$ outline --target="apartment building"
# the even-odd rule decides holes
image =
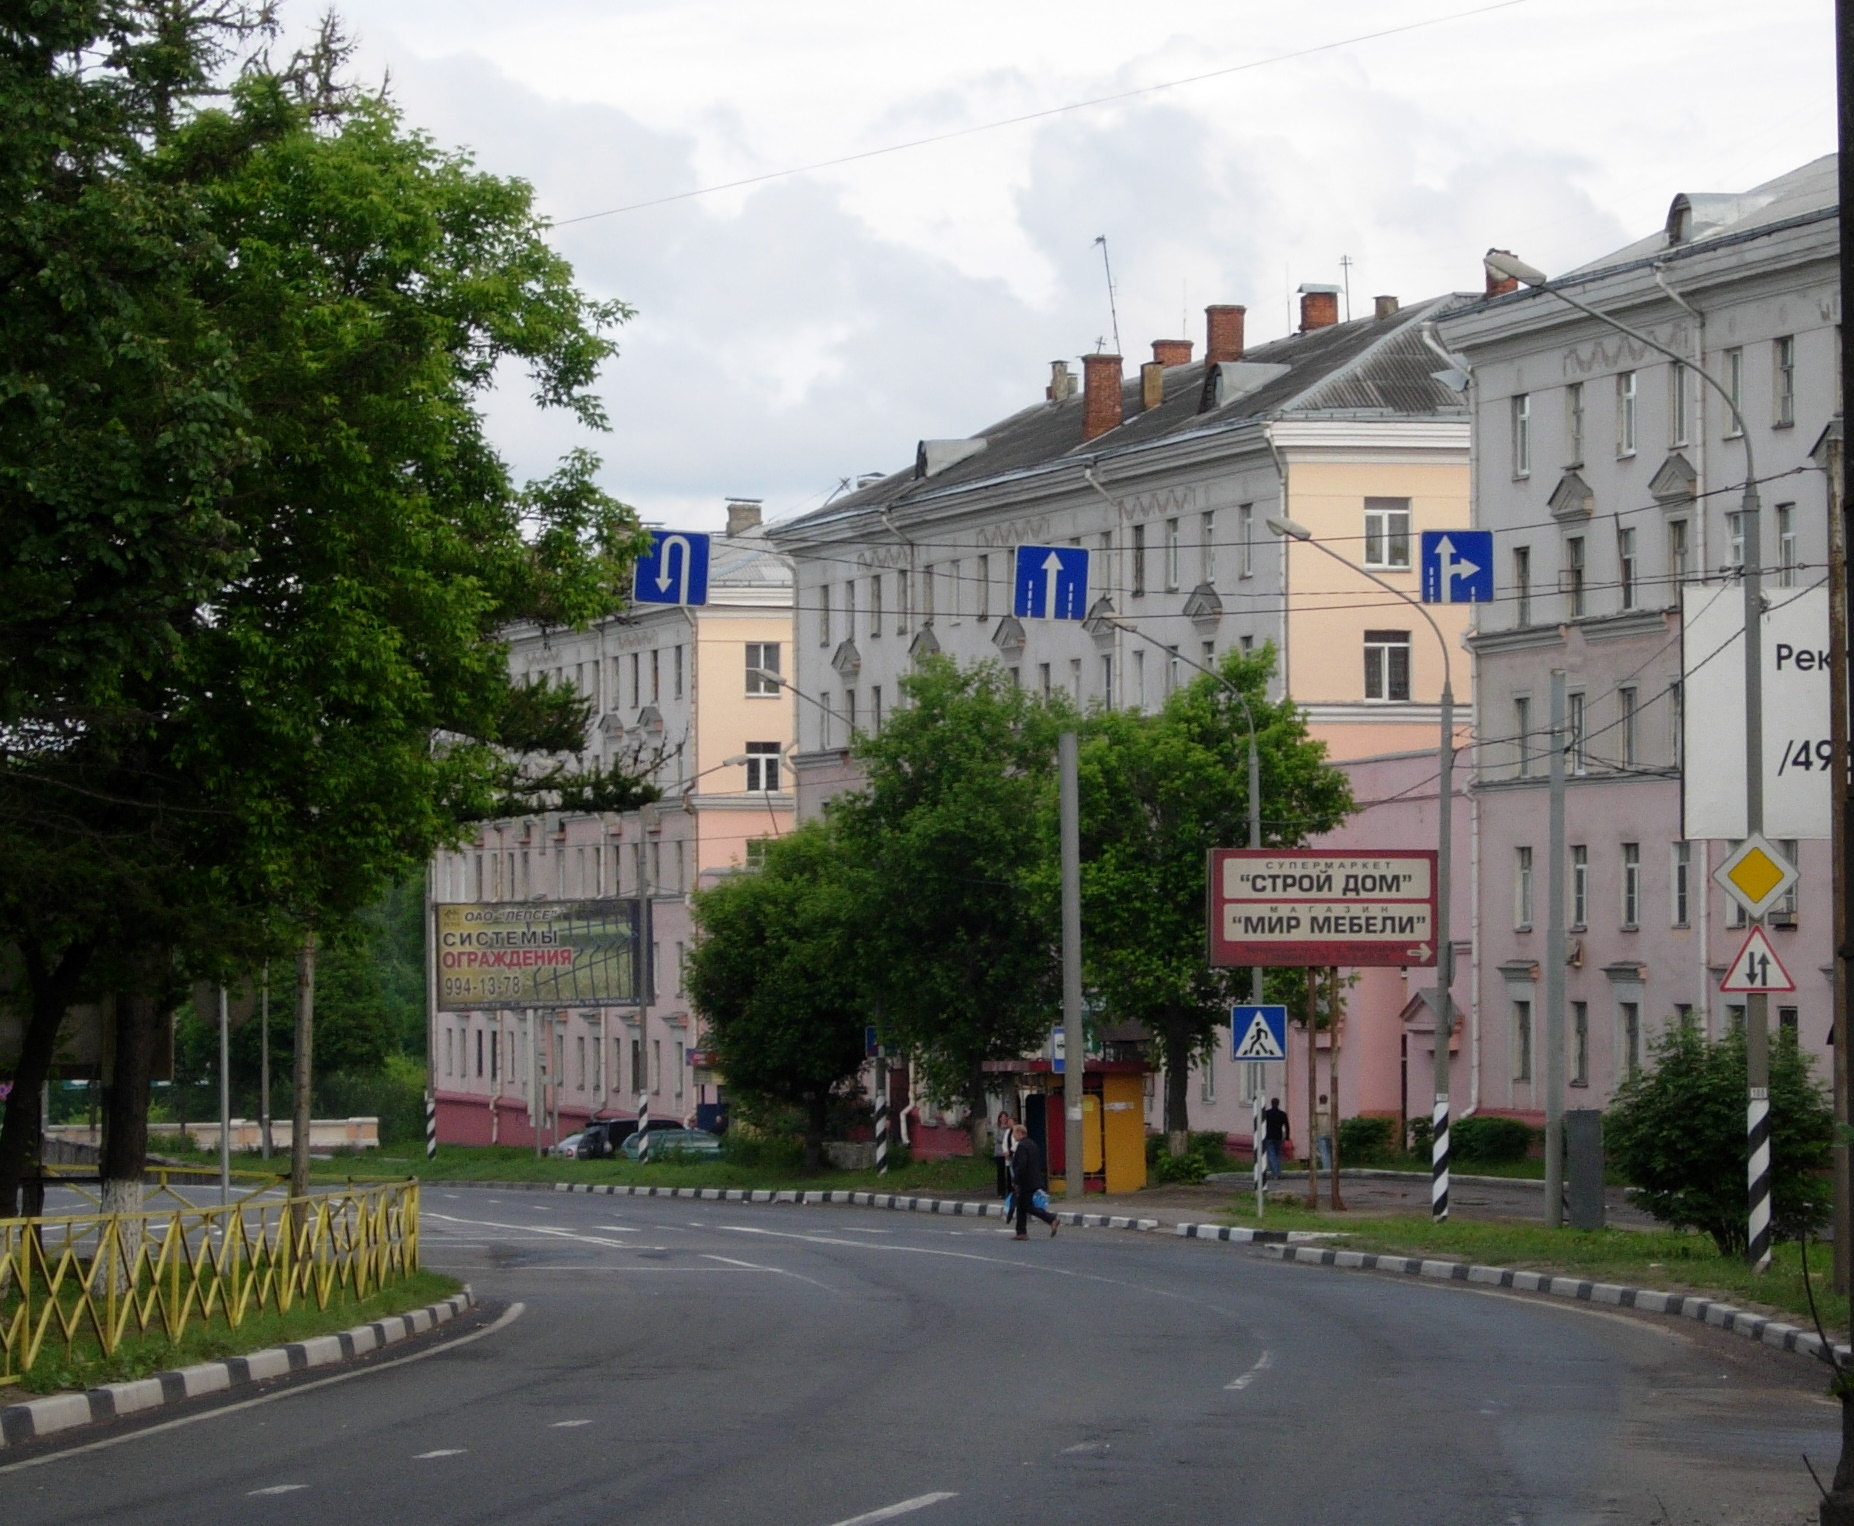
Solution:
[[[522,1144],[553,1143],[592,1116],[634,1116],[639,1095],[648,1095],[653,1116],[690,1117],[721,1100],[714,1078],[691,1062],[701,1049],[699,1023],[683,990],[683,969],[692,938],[691,892],[751,863],[762,843],[791,829],[795,805],[790,760],[795,737],[794,701],[773,675],[787,672],[793,642],[791,566],[767,541],[757,502],[730,502],[728,532],[713,541],[708,602],[702,607],[637,606],[584,632],[520,628],[509,632],[513,669],[572,681],[595,703],[584,757],[642,764],[663,794],[658,802],[635,812],[592,815],[552,812],[488,823],[460,851],[440,853],[430,869],[434,900],[456,902],[636,897],[648,902],[650,990],[639,1006],[539,1012],[493,1011],[435,1014],[431,1039],[441,1138],[448,1142]]]
[[[1717,985],[1744,931],[1710,876],[1732,844],[1682,837],[1681,782],[1709,760],[1683,752],[1681,590],[1698,586],[1736,602],[1744,552],[1737,516],[1749,442],[1762,483],[1762,571],[1771,598],[1823,580],[1828,486],[1813,457],[1838,404],[1837,168],[1831,155],[1742,194],[1678,194],[1656,232],[1553,282],[1690,359],[1677,365],[1538,290],[1510,290],[1444,320],[1444,337],[1472,365],[1475,521],[1495,533],[1500,596],[1479,610],[1473,636],[1478,729],[1475,767],[1475,992],[1483,1106],[1542,1115],[1549,707],[1552,670],[1568,675],[1567,1106],[1603,1107],[1667,1022],[1690,1013],[1715,1035],[1743,1012]],[[1803,882],[1770,920],[1774,941],[1799,990],[1772,1000],[1773,1017],[1823,1063],[1831,1013],[1828,842],[1794,843]],[[1702,368],[1730,388],[1752,438],[1741,439],[1725,403],[1694,374]],[[1719,746],[1742,748],[1742,728],[1719,717]]]

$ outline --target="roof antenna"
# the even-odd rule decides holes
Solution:
[[[1354,263],[1352,257],[1348,254],[1342,254],[1339,261],[1344,287],[1345,313],[1347,322],[1351,321],[1350,293],[1349,288],[1350,271]]]
[[[1116,353],[1122,353],[1120,335],[1118,327],[1115,286],[1109,260],[1107,239],[1105,235],[1098,235],[1093,242],[1099,247],[1102,253],[1110,306],[1110,316],[1112,323]]]

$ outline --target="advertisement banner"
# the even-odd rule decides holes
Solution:
[[[1209,868],[1210,964],[1220,966],[1427,966],[1435,964],[1436,854],[1433,850],[1389,850],[1377,853],[1265,850],[1212,850]]]
[[[439,1007],[442,1011],[569,1006],[635,1005],[639,994],[639,907],[635,899],[558,902],[441,903],[433,907]]]

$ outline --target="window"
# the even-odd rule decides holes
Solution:
[[[1688,841],[1678,841],[1671,844],[1670,880],[1671,926],[1686,927],[1690,925],[1690,906],[1692,862],[1691,850],[1692,844]]]
[[[1778,1035],[1780,1041],[1794,1044],[1799,1041],[1799,1008],[1794,1006],[1782,1006],[1777,1009],[1778,1021]]]
[[[1572,619],[1581,618],[1586,613],[1585,582],[1586,565],[1585,558],[1585,540],[1581,537],[1568,537],[1565,542],[1564,591],[1569,595],[1569,612]]]
[[[1144,710],[1147,700],[1145,674],[1145,654],[1143,649],[1137,648],[1133,651],[1134,687],[1132,702],[1136,708]]]
[[[673,648],[673,698],[680,699],[684,694],[684,647],[679,644]]]
[[[1588,1003],[1584,1001],[1571,1002],[1573,1051],[1572,1075],[1569,1084],[1576,1086],[1587,1086],[1589,1082],[1589,1036]]]
[[[1516,1000],[1514,1004],[1514,1081],[1528,1084],[1533,1079],[1532,1060],[1533,1039],[1532,1026],[1532,1002],[1528,1000]]]
[[[1365,696],[1367,700],[1408,701],[1410,697],[1410,668],[1411,636],[1409,631],[1368,631],[1364,632]]]
[[[1206,512],[1201,517],[1201,582],[1213,584],[1216,572],[1215,543],[1214,537],[1215,525],[1214,513]]]
[[[1531,470],[1531,399],[1529,394],[1516,394],[1511,400],[1512,473],[1515,478],[1529,477]]]
[[[662,1069],[661,1040],[652,1039],[651,1044],[651,1065],[652,1075],[649,1089],[653,1094],[661,1091]]]
[[[1585,422],[1584,389],[1583,382],[1570,383],[1566,389],[1566,442],[1568,458],[1567,465],[1574,467],[1581,466],[1584,458]]]
[[[1684,767],[1684,689],[1681,679],[1670,680],[1668,687],[1671,728],[1670,751],[1676,768]]]
[[[1532,586],[1530,546],[1517,546],[1512,551],[1516,624],[1521,627],[1528,626],[1532,623]]]
[[[1579,844],[1570,846],[1571,865],[1570,886],[1571,899],[1570,916],[1571,926],[1582,929],[1587,924],[1589,873],[1588,850],[1586,845]]]
[[[685,843],[681,838],[673,842],[673,856],[675,872],[674,885],[676,892],[681,893],[686,891]]]
[[[1667,526],[1669,576],[1677,583],[1687,579],[1690,569],[1690,549],[1688,520],[1678,519],[1669,522]]]
[[[1774,376],[1774,405],[1773,426],[1780,428],[1791,427],[1795,422],[1795,341],[1793,335],[1776,338],[1773,344]]]
[[[1411,564],[1410,541],[1411,516],[1409,499],[1367,498],[1365,502],[1365,566],[1379,568],[1408,569]]]
[[[1180,676],[1179,648],[1175,645],[1167,647],[1167,659],[1165,681],[1165,693],[1168,697],[1179,688]]]
[[[746,865],[750,868],[758,868],[764,865],[770,840],[766,838],[751,838],[746,841]]]
[[[1670,445],[1683,447],[1689,443],[1690,421],[1690,389],[1687,377],[1687,367],[1678,361],[1671,364],[1669,376],[1670,394]]]
[[[1533,924],[1534,905],[1533,894],[1533,848],[1528,845],[1515,848],[1514,910],[1516,930],[1529,930]]]
[[[848,734],[853,740],[856,735],[858,727],[857,700],[857,690],[853,687],[845,689],[845,717]]]
[[[1621,609],[1626,611],[1636,608],[1636,531],[1632,528],[1619,528],[1617,534],[1618,562],[1618,580]]]
[[[820,749],[828,750],[833,745],[834,720],[831,693],[827,690],[820,693],[818,703]]]
[[[1177,591],[1180,584],[1180,535],[1179,520],[1167,520],[1165,527],[1165,586],[1167,591]]]
[[[586,1090],[587,1072],[586,1036],[581,1035],[576,1037],[576,1090]]]
[[[1200,1075],[1200,1100],[1206,1104],[1213,1104],[1216,1100],[1216,1085],[1215,1066],[1217,1046],[1213,1045],[1205,1052],[1201,1062]]]
[[[1045,698],[1049,697],[1052,691],[1051,665],[1047,662],[1038,664],[1039,686],[1039,691]]]
[[[485,1073],[484,1064],[485,1038],[485,1030],[478,1028],[475,1033],[475,1074],[477,1078],[483,1078]]]
[[[872,638],[879,638],[882,634],[883,602],[883,575],[879,573],[871,576],[869,583],[869,633]]]
[[[895,634],[904,634],[908,631],[909,617],[910,574],[905,568],[895,572]]]
[[[1637,1002],[1619,1002],[1619,1016],[1626,1074],[1631,1078],[1639,1072],[1641,1056],[1641,1040],[1640,1007]]]
[[[631,707],[636,709],[642,705],[641,672],[641,653],[634,652],[630,655]]]
[[[1570,769],[1573,774],[1581,775],[1587,772],[1586,731],[1585,725],[1586,697],[1583,692],[1574,692],[1567,696],[1567,713],[1568,748]]]
[[[1244,504],[1238,508],[1238,528],[1239,576],[1245,579],[1254,575],[1254,508],[1252,504]]]
[[[1636,454],[1637,372],[1627,371],[1618,374],[1616,381],[1617,411],[1617,455],[1622,458]]]
[[[745,643],[746,694],[750,696],[776,696],[780,691],[780,643]]]
[[[856,583],[852,580],[843,583],[843,595],[844,631],[845,639],[853,639],[856,621]]]
[[[1795,504],[1791,503],[1777,505],[1776,512],[1779,558],[1779,584],[1784,587],[1796,587],[1798,564]]]
[[[489,1058],[490,1062],[489,1077],[490,1081],[500,1081],[500,1071],[501,1037],[500,1032],[489,1034]]]
[[[1735,511],[1725,514],[1730,550],[1730,559],[1724,571],[1741,574],[1745,564],[1745,521],[1743,513]]]
[[[819,603],[818,616],[819,645],[827,647],[831,645],[831,590],[829,584],[821,584],[818,590]]]
[[[871,711],[873,728],[879,735],[883,722],[883,697],[881,685],[873,685],[871,692]]]
[[[1530,730],[1530,698],[1522,696],[1514,699],[1515,735],[1518,777],[1530,777],[1532,761],[1532,748]]]
[[[1101,659],[1101,690],[1103,707],[1110,709],[1114,708],[1114,660],[1112,654],[1104,654]]]
[[[1622,926],[1630,930],[1640,926],[1641,899],[1641,870],[1640,843],[1626,842],[1621,845],[1622,858],[1621,913]]]
[[[447,1026],[444,1031],[445,1041],[445,1072],[447,1076],[454,1074],[453,1055],[455,1040],[455,1033],[453,1029]]]
[[[990,618],[990,556],[986,554],[978,557],[976,563],[977,596],[976,601],[977,618],[981,623],[988,622]]]
[[[1146,526],[1137,525],[1132,528],[1131,575],[1131,586],[1130,591],[1133,596],[1144,596],[1146,589]]]
[[[1621,762],[1626,769],[1636,767],[1638,760],[1638,690],[1633,687],[1623,687],[1618,690],[1620,712],[1621,752]]]
[[[932,564],[923,569],[921,593],[923,620],[930,625],[935,617],[936,593],[936,568]]]
[[[1770,909],[1770,919],[1774,926],[1795,926],[1798,913],[1798,886],[1793,886]],[[1799,845],[1797,840],[1779,840],[1776,845],[1789,863],[1799,867]]]
[[[1735,412],[1728,412],[1726,424],[1726,438],[1736,437],[1741,434],[1738,421],[1743,408],[1743,348],[1735,347],[1724,351],[1722,358],[1725,390]]]
[[[662,695],[661,672],[661,650],[653,648],[649,654],[651,703],[660,703]]]
[[[679,1040],[675,1045],[675,1054],[676,1060],[674,1078],[674,1093],[679,1098],[684,1095],[684,1084],[686,1064],[686,1045]]]

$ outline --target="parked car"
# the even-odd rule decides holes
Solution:
[[[578,1139],[575,1159],[611,1159],[622,1151],[624,1143],[636,1133],[635,1119],[595,1119],[587,1122]],[[676,1118],[659,1118],[650,1120],[649,1131],[654,1134],[680,1130],[683,1126]]]
[[[722,1148],[719,1137],[705,1130],[675,1127],[660,1130],[653,1126],[650,1130],[650,1160],[658,1161],[674,1158],[693,1160],[721,1158]],[[630,1161],[639,1159],[639,1139],[634,1131],[622,1144],[622,1152]]]
[[[568,1136],[552,1146],[549,1152],[553,1156],[565,1158],[585,1158],[585,1149],[590,1137],[583,1131]]]

